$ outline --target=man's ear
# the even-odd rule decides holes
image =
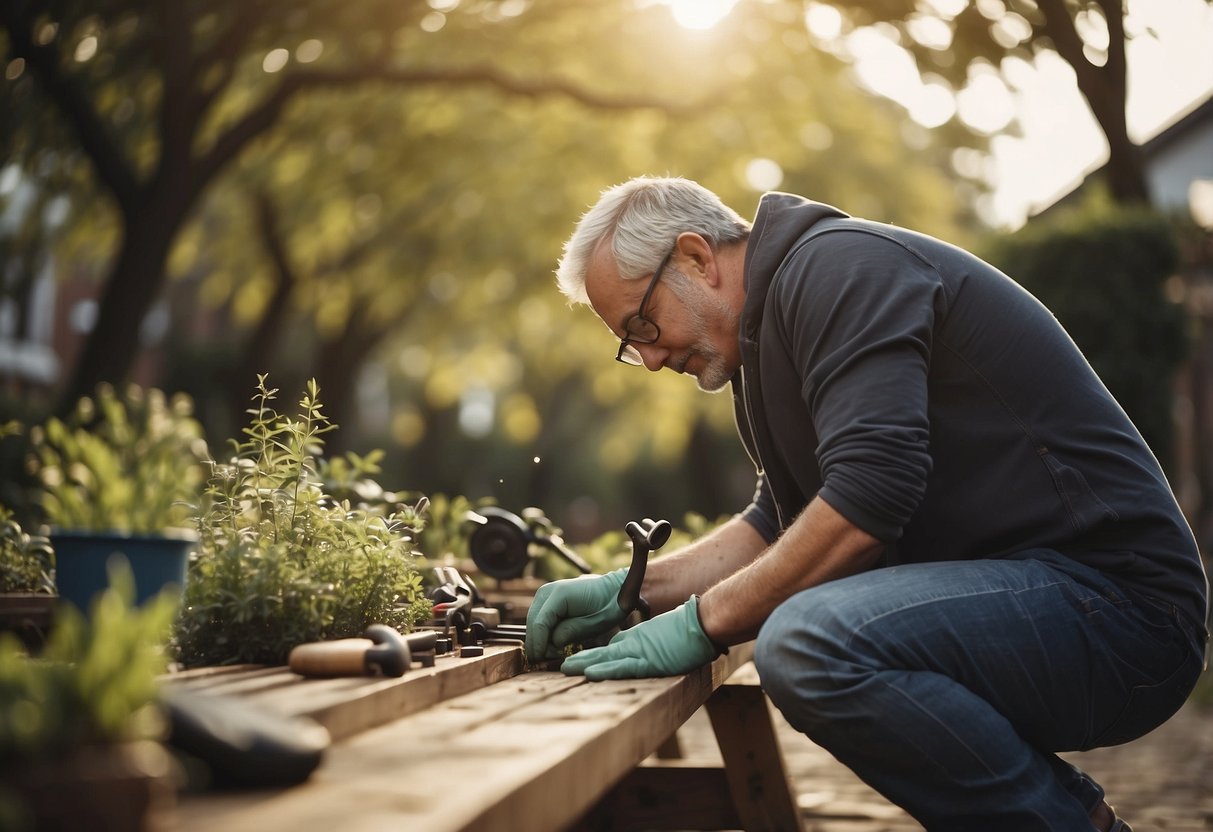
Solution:
[[[713,287],[719,282],[720,276],[715,254],[709,242],[702,236],[694,232],[683,232],[678,236],[675,246],[675,258],[678,269],[689,276],[704,280]]]

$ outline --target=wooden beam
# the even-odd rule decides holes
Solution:
[[[730,793],[744,829],[748,832],[784,832],[802,829],[802,823],[776,737],[766,697],[758,683],[757,674],[751,663],[714,693],[707,703],[707,709],[721,752]]]
[[[427,668],[416,665],[400,678],[368,676],[325,679],[304,678],[283,667],[250,668],[238,673],[184,675],[179,679],[164,677],[168,686],[183,685],[189,690],[219,695],[234,696],[288,716],[307,716],[325,726],[334,742],[422,710],[436,704],[515,676],[523,670],[522,647],[514,645],[487,645],[482,657],[462,658],[454,655],[438,656],[434,667]]]
[[[568,828],[608,789],[649,755],[709,697],[736,665],[736,658],[724,657],[712,665],[679,677],[595,682],[551,672],[531,672],[441,703],[335,744],[309,782],[288,791],[184,797],[178,812],[179,829],[224,829],[225,832],[287,828],[295,832],[363,832],[391,828],[444,832],[454,830],[538,832]]]

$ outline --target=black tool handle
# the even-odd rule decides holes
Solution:
[[[436,645],[439,634],[436,630],[421,630],[401,635],[403,639],[408,646],[411,653],[420,653],[431,652],[435,650]]]
[[[617,596],[617,603],[625,615],[623,630],[649,617],[650,611],[649,605],[640,595],[640,590],[644,580],[649,555],[652,550],[659,548],[667,541],[672,530],[671,524],[664,520],[656,521],[646,518],[639,522],[629,521],[624,528],[632,543],[632,559],[628,572]]]

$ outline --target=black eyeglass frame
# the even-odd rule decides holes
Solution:
[[[660,338],[660,326],[644,314],[654,288],[674,254],[675,246],[671,248],[659,263],[642,298],[637,313],[628,318],[624,326],[625,337],[622,338],[616,355],[616,361],[633,366],[643,366],[643,359],[632,344],[646,345],[654,343]],[[645,328],[643,332],[635,332],[637,322]],[[650,328],[652,335],[647,334]]]

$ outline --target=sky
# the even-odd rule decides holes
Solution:
[[[954,117],[991,136],[991,157],[962,156],[956,161],[970,173],[978,173],[994,184],[993,192],[979,201],[978,212],[995,227],[1017,228],[1034,210],[1045,206],[1077,185],[1084,173],[1099,166],[1106,158],[1106,143],[1075,84],[1073,71],[1056,55],[1046,55],[1030,64],[1019,60],[1004,66],[1002,77],[992,72],[971,76],[969,87],[954,95],[937,79],[920,76],[911,58],[884,33],[872,29],[842,34],[841,18],[831,5],[809,1],[805,24],[820,45],[854,59],[857,79],[865,86],[902,104],[914,119],[930,129]],[[1132,36],[1128,44],[1129,86],[1127,117],[1131,137],[1144,142],[1213,92],[1213,7],[1204,0],[1129,0],[1126,30]],[[708,28],[724,21],[737,0],[664,0],[679,23],[688,28]],[[951,38],[945,28],[924,19],[914,37],[945,49]],[[946,16],[965,6],[968,0],[920,0],[920,7],[933,7]],[[1017,34],[1016,21],[1009,17],[1002,22],[1009,37]],[[1002,132],[1017,117],[1019,136]],[[1002,0],[976,0],[980,4],[1002,8]]]
[[[1016,99],[1024,138],[998,137],[993,140],[995,170],[1000,183],[992,197],[992,216],[1001,223],[1018,225],[1032,206],[1043,207],[1079,183],[1083,172],[1101,165],[1106,159],[1106,144],[1074,84],[1072,71],[1056,58],[1027,79]],[[1126,112],[1131,137],[1139,143],[1145,141],[1213,93],[1213,7],[1203,0],[1136,0],[1130,3],[1130,23],[1135,15],[1158,36],[1139,35],[1128,44],[1129,92]]]

